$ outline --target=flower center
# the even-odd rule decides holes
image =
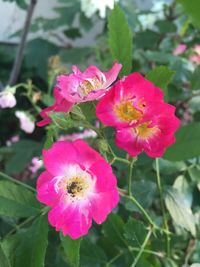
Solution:
[[[140,139],[144,140],[150,138],[156,134],[159,130],[160,129],[156,126],[152,127],[147,127],[150,125],[151,121],[144,123],[140,125],[133,129],[136,133]]]
[[[114,110],[118,117],[123,121],[127,122],[131,122],[136,121],[142,118],[142,111],[141,111],[137,109],[133,106],[132,101],[122,101],[119,105],[115,105]]]
[[[82,96],[86,96],[91,92],[95,90],[97,90],[101,88],[102,86],[102,82],[96,77],[92,78],[93,79],[83,81],[79,86],[79,91],[81,95]]]
[[[81,177],[73,177],[68,180],[67,181],[66,190],[67,188],[67,193],[73,198],[80,198],[84,197],[85,193],[88,191],[89,187],[89,185],[86,180],[85,180]]]

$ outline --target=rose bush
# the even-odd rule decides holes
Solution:
[[[31,21],[31,25],[25,25],[30,32],[45,32],[41,38],[36,38],[23,44],[24,37],[20,42],[24,56],[23,65],[18,60],[14,65],[14,71],[18,65],[20,74],[9,75],[15,52],[0,42],[0,77],[1,81],[0,104],[1,137],[0,158],[0,267],[49,267],[80,266],[175,267],[187,267],[198,266],[200,262],[199,250],[200,188],[200,152],[199,139],[200,133],[199,114],[200,93],[199,45],[199,4],[187,1],[96,1],[75,0],[67,2],[60,0],[61,6],[55,7],[59,17],[51,19],[39,17]],[[93,41],[89,41],[87,47],[83,47],[84,40],[89,32],[94,30],[94,25],[99,25],[99,32]],[[20,8],[30,11],[37,3],[31,0],[29,9],[24,1],[15,1]],[[83,46],[77,46],[78,40]],[[5,58],[5,51],[9,56]]]

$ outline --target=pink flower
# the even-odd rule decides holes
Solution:
[[[6,145],[9,146],[10,146],[14,143],[18,142],[20,139],[19,135],[14,135],[16,136],[12,136],[9,140],[6,141]]]
[[[93,138],[97,137],[97,136],[96,132],[90,129],[86,129],[82,132],[79,132],[65,135],[61,135],[59,139],[59,141],[74,141],[78,139],[82,139]]]
[[[0,92],[0,108],[13,108],[16,104],[16,99],[14,95],[13,88],[7,87],[4,91]]]
[[[55,102],[53,105],[46,108],[41,111],[40,114],[43,119],[43,120],[37,123],[37,126],[41,127],[46,125],[50,123],[52,121],[50,117],[48,116],[53,112],[68,112],[71,108],[73,105],[74,104],[68,101],[64,98],[62,96],[59,88],[57,87],[55,87],[54,90],[54,94]]]
[[[132,157],[136,156],[143,151],[149,156],[154,158],[157,157],[161,157],[168,146],[169,146],[175,142],[174,134],[178,127],[180,123],[177,117],[174,115],[175,109],[172,105],[165,103],[158,103],[151,107],[148,114],[144,117],[143,122],[139,123],[134,127],[130,127],[118,129],[116,133],[116,145],[121,148],[128,152]]]
[[[184,53],[187,48],[188,47],[184,44],[179,44],[173,51],[173,55],[176,56]]]
[[[189,61],[190,61],[197,64],[198,66],[200,63],[200,56],[198,55],[194,54],[189,56]]]
[[[113,67],[108,72],[104,72],[100,71],[97,67],[91,66],[83,72],[80,71],[77,66],[73,66],[72,69],[74,73],[67,75],[62,75],[58,76],[57,80],[58,82],[57,86],[61,89],[61,93],[64,98],[69,101],[75,103],[90,101],[98,99],[105,94],[106,91],[113,82],[115,81],[122,66],[122,64],[114,63]]]
[[[38,157],[37,157],[33,157],[31,161],[31,163],[29,167],[29,169],[34,175],[43,165],[42,159],[41,161]]]
[[[105,220],[107,216],[117,204],[119,200],[119,195],[116,186],[116,178],[112,172],[111,166],[96,151],[91,148],[82,140],[77,140],[73,142],[64,142],[60,141],[55,143],[49,150],[44,150],[43,153],[44,165],[46,169],[39,177],[37,183],[37,199],[41,202],[51,207],[48,217],[50,224],[55,227],[57,231],[61,230],[64,235],[68,235],[72,238],[75,239],[87,234],[92,224],[92,218],[96,223],[100,224]]]
[[[199,57],[200,55],[200,45],[196,44],[194,47],[194,51]]]
[[[144,115],[148,112],[149,108],[159,102],[163,101],[163,92],[152,83],[144,78],[138,73],[133,73],[115,83],[115,84],[98,103],[96,109],[96,114],[99,119],[103,124],[114,127],[119,128],[135,125],[136,124],[143,119]]]
[[[25,132],[29,134],[30,134],[34,131],[35,127],[35,124],[33,120],[30,115],[23,111],[16,111],[15,114],[18,119],[19,119],[20,123],[20,128]]]

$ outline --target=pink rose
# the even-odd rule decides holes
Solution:
[[[111,167],[100,154],[91,148],[82,140],[77,140],[73,142],[58,141],[48,150],[43,150],[43,155],[44,165],[46,169],[39,177],[37,183],[37,199],[41,202],[51,207],[51,209],[48,214],[48,219],[51,225],[55,227],[57,231],[61,230],[64,235],[69,235],[73,240],[87,234],[93,220],[100,225],[105,220],[107,216],[117,204],[119,200],[119,196],[116,185],[117,182]]]

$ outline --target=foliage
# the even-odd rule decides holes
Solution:
[[[33,33],[44,32],[43,36],[29,41],[26,46],[23,63],[16,87],[17,107],[10,109],[0,109],[1,132],[0,142],[0,267],[48,267],[81,266],[85,267],[96,266],[116,267],[120,266],[153,267],[200,267],[200,228],[199,224],[200,204],[200,107],[200,66],[189,59],[194,53],[194,46],[200,43],[200,33],[199,0],[181,0],[163,4],[159,1],[149,1],[149,3],[160,2],[161,9],[142,10],[135,4],[139,1],[121,1],[111,10],[107,10],[107,19],[101,20],[97,14],[89,18],[82,13],[79,0],[59,0],[61,6],[54,9],[58,16],[52,19],[38,17],[33,21],[29,30]],[[25,110],[38,122],[41,109],[53,103],[52,91],[56,76],[70,71],[71,65],[76,64],[83,70],[90,64],[97,65],[103,70],[111,67],[113,60],[118,60],[123,66],[120,76],[136,71],[141,73],[158,87],[162,88],[166,101],[176,106],[176,113],[181,121],[181,126],[176,134],[176,142],[168,148],[163,157],[155,160],[143,154],[139,155],[136,161],[131,163],[131,158],[114,145],[114,131],[111,127],[95,126],[95,103],[82,103],[74,107],[69,113],[57,112],[51,114],[52,123],[44,129],[37,127],[31,135],[23,132],[15,115],[15,110]],[[41,169],[34,174],[30,170],[32,157],[41,157],[43,148],[47,149],[57,140],[67,134],[80,133],[89,128],[95,130],[97,134],[96,138],[87,137],[87,142],[95,149],[99,151],[106,160],[110,162],[116,175],[121,196],[120,203],[102,225],[93,224],[88,235],[76,240],[64,236],[48,225],[47,214],[48,208],[41,206],[36,199],[35,185]],[[0,42],[0,78],[2,86],[6,87],[17,49]],[[95,24],[102,25],[100,32],[87,46],[77,46],[76,42],[88,34]],[[173,51],[181,43],[187,44],[186,52],[175,56]],[[27,10],[27,3],[23,0],[16,0],[17,7]],[[17,143],[7,143],[13,135],[19,135],[20,139]],[[128,186],[129,171],[133,166],[132,183]],[[19,37],[22,29],[14,34]],[[46,39],[46,34],[51,37]]]

